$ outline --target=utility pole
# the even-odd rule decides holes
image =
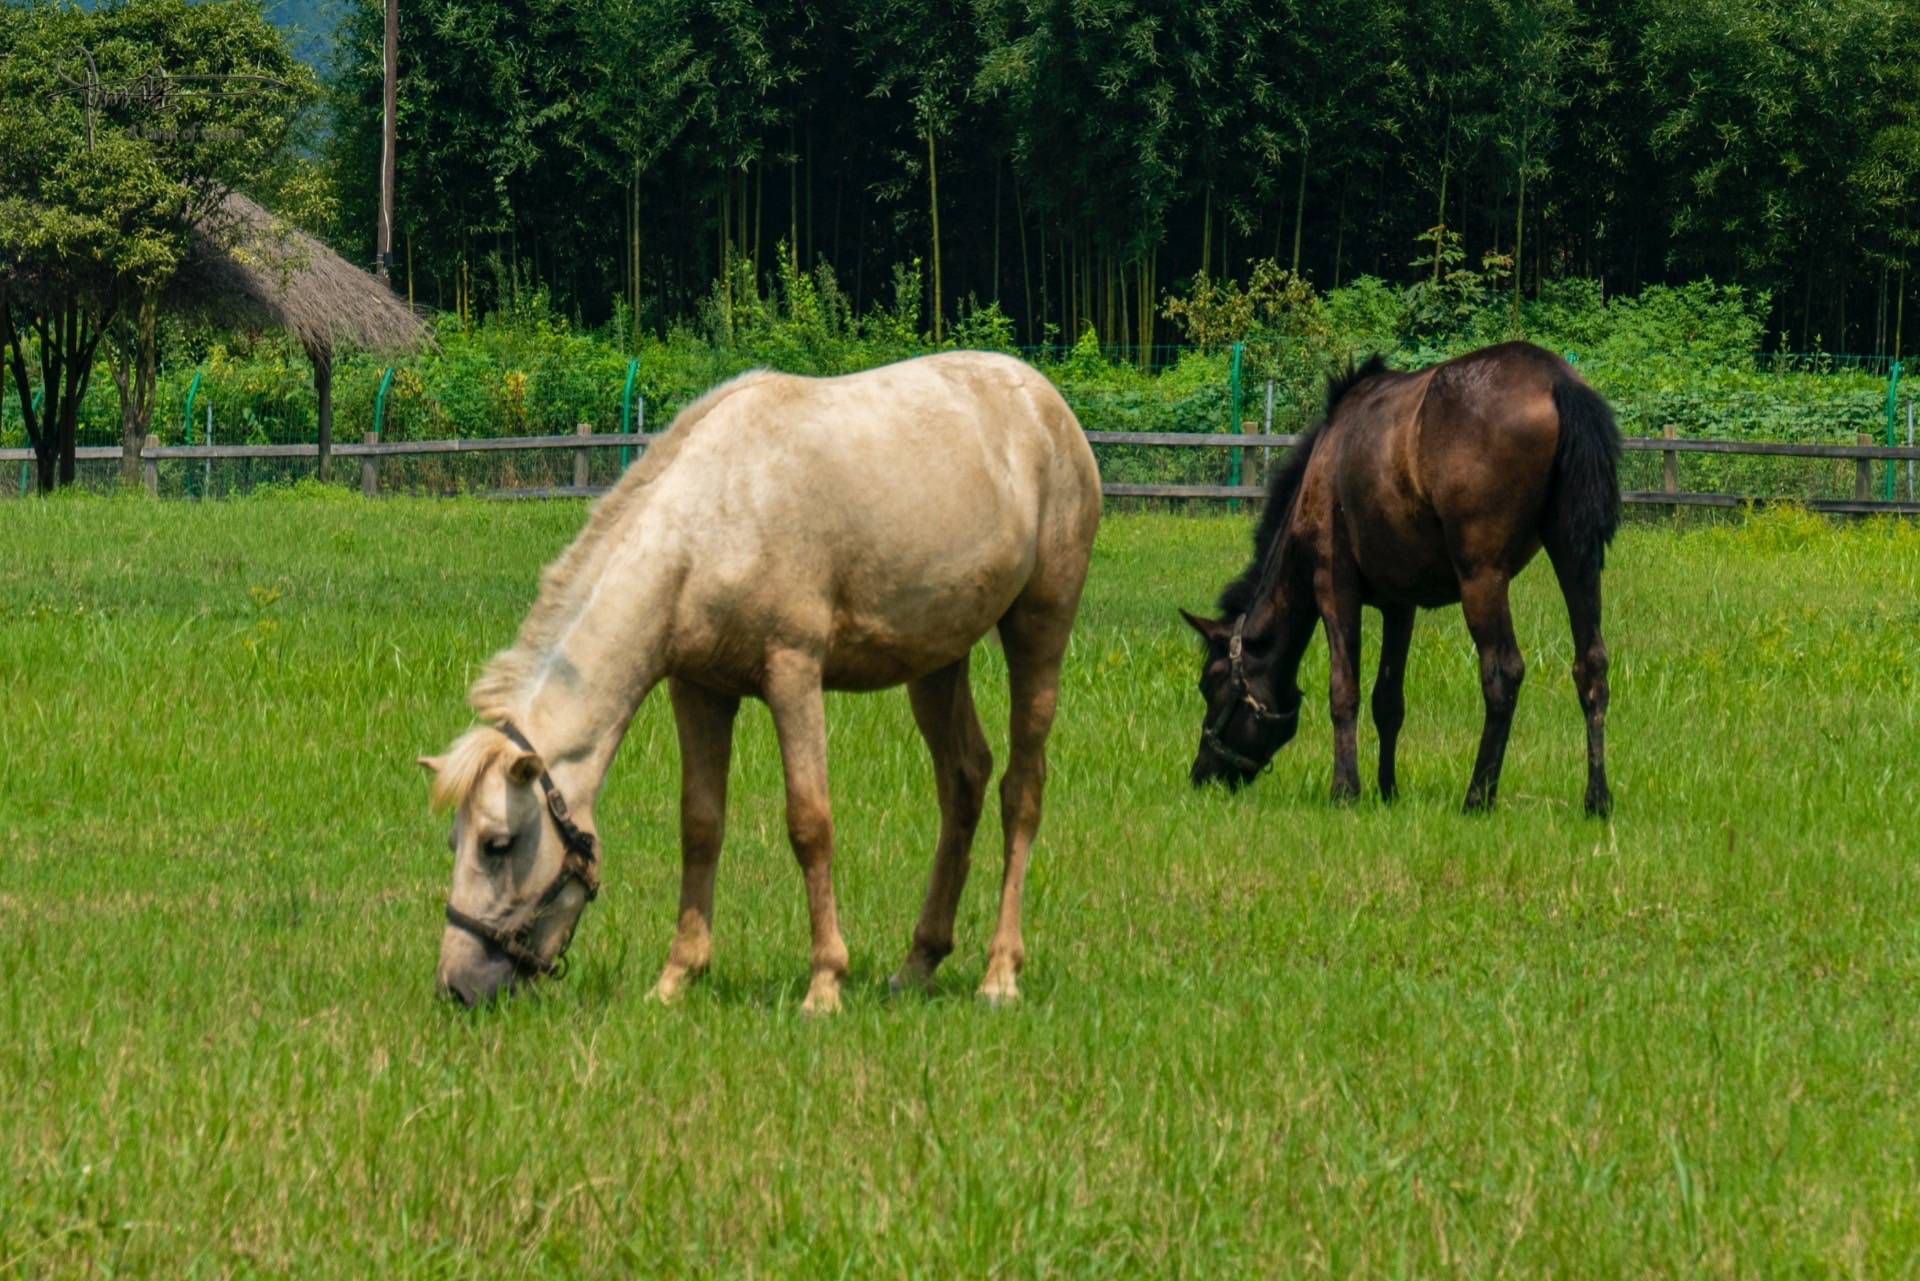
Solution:
[[[377,276],[383,282],[389,282],[393,260],[393,218],[395,179],[397,48],[397,0],[386,0],[385,12],[382,159],[379,220],[377,235]]]

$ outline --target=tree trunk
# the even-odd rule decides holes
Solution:
[[[110,345],[109,369],[119,394],[122,436],[121,482],[129,490],[142,484],[140,453],[150,429],[157,377],[157,302],[150,294],[142,298],[137,310],[132,333]]]
[[[1211,244],[1212,240],[1211,221],[1211,183],[1207,183],[1203,199],[1203,221],[1200,262],[1201,274],[1208,277],[1211,273]]]
[[[1297,189],[1291,264],[1291,272],[1297,277],[1300,270],[1302,236],[1309,155],[1309,145],[1303,140]]]
[[[1441,273],[1440,249],[1443,242],[1446,223],[1446,199],[1451,167],[1451,147],[1453,116],[1450,105],[1444,138],[1440,185],[1439,187],[1437,237],[1434,243],[1433,283],[1438,284]]]
[[[312,349],[309,353],[313,366],[315,387],[318,400],[318,478],[323,484],[329,480],[333,430],[332,399],[332,352]]]
[[[1331,288],[1339,289],[1342,276],[1342,263],[1344,251],[1344,235],[1346,223],[1346,212],[1350,183],[1350,175],[1343,174],[1340,200],[1337,215],[1336,244]]]
[[[1519,175],[1515,217],[1514,283],[1512,321],[1514,327],[1518,329],[1524,274],[1524,246],[1523,242],[1526,181],[1526,172],[1523,160]]]
[[[376,272],[383,284],[389,281],[392,261],[392,236],[395,190],[397,53],[398,35],[397,0],[384,0],[382,149],[376,255]]]
[[[1016,172],[1014,179],[1016,210],[1016,222],[1020,246],[1022,265],[1024,306],[1023,317],[1027,344],[1032,345],[1035,341],[1032,284],[1027,237],[1019,180]]]
[[[1906,294],[1905,284],[1907,272],[1904,262],[1900,270],[1897,300],[1892,356],[1895,361],[1900,359],[1902,352],[1904,309]]]
[[[991,300],[997,301],[1000,295],[1000,255],[1001,233],[1001,160],[996,156],[994,170],[994,210],[992,252],[992,270],[989,294]]]
[[[935,135],[930,127],[926,131],[929,162],[929,193],[931,224],[932,270],[932,312],[933,340],[936,345],[942,341],[942,271]]]

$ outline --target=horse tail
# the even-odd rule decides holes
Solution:
[[[1552,395],[1560,424],[1554,464],[1554,491],[1547,520],[1559,545],[1571,553],[1573,563],[1565,568],[1596,577],[1604,565],[1605,550],[1617,531],[1621,504],[1618,473],[1621,439],[1611,408],[1604,398],[1568,370],[1553,386]]]

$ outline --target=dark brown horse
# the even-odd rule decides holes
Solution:
[[[1272,479],[1250,567],[1221,593],[1218,621],[1181,613],[1207,643],[1200,689],[1208,704],[1192,781],[1250,782],[1297,730],[1301,698],[1295,675],[1316,623],[1324,622],[1329,644],[1335,800],[1358,796],[1356,724],[1360,685],[1362,605],[1379,608],[1384,620],[1382,652],[1371,706],[1380,738],[1379,784],[1384,798],[1395,793],[1394,750],[1404,713],[1403,680],[1415,610],[1460,602],[1479,655],[1486,719],[1465,805],[1474,810],[1492,805],[1524,669],[1508,607],[1508,582],[1545,546],[1571,616],[1574,683],[1587,723],[1587,812],[1605,816],[1612,805],[1603,762],[1608,660],[1602,637],[1600,582],[1605,550],[1618,525],[1618,434],[1609,406],[1560,357],[1529,343],[1496,345],[1417,372],[1390,372],[1379,357],[1329,382],[1325,419],[1309,431]]]

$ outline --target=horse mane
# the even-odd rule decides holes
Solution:
[[[1246,613],[1255,602],[1269,558],[1276,551],[1291,517],[1293,505],[1314,451],[1339,403],[1361,382],[1390,370],[1384,357],[1377,352],[1357,367],[1349,356],[1345,370],[1328,374],[1324,415],[1305,431],[1270,479],[1261,517],[1253,536],[1253,555],[1248,567],[1222,590],[1217,607],[1222,617],[1231,618]]]
[[[536,601],[521,626],[513,646],[496,654],[469,688],[469,703],[482,719],[498,721],[509,717],[518,695],[575,616],[582,588],[589,586],[589,571],[610,535],[640,502],[648,486],[664,472],[693,429],[727,398],[740,391],[780,375],[771,370],[750,370],[712,389],[681,410],[661,438],[649,445],[640,461],[628,469],[611,491],[595,503],[584,528],[571,545],[542,572]]]
[[[490,726],[480,726],[466,732],[451,745],[433,776],[430,793],[430,807],[435,813],[450,809],[462,803],[489,767],[504,757],[514,755],[518,750],[505,734]]]

